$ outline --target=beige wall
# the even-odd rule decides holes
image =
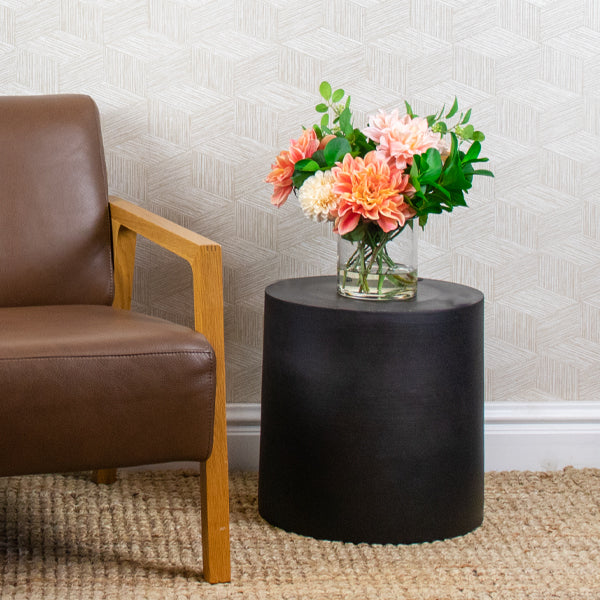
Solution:
[[[457,95],[463,108],[473,107],[474,122],[489,135],[484,148],[497,179],[480,181],[468,197],[471,208],[431,220],[420,244],[420,275],[466,283],[486,292],[486,340],[487,400],[496,401],[600,400],[600,191],[600,4],[593,0],[140,0],[0,0],[0,94],[83,92],[93,95],[101,109],[111,190],[224,244],[229,402],[258,402],[260,398],[262,303],[264,286],[282,277],[334,273],[335,241],[327,227],[304,220],[293,197],[279,212],[269,205],[269,187],[262,182],[274,157],[304,126],[314,123],[318,83],[325,78],[351,93],[358,125],[377,107],[392,108],[409,100],[417,112],[427,113]],[[141,243],[136,288],[136,308],[183,322],[190,322],[189,274],[185,266]]]

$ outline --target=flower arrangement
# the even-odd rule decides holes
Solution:
[[[435,114],[424,117],[417,116],[405,101],[406,114],[401,115],[397,109],[388,112],[380,111],[369,119],[366,128],[358,129],[353,124],[349,97],[343,89],[334,89],[324,80],[319,89],[322,100],[315,108],[322,116],[319,124],[303,130],[299,138],[290,142],[289,148],[278,155],[266,180],[273,185],[272,203],[280,207],[293,191],[297,196],[304,214],[315,221],[334,221],[334,231],[354,246],[354,250],[339,268],[338,290],[343,293],[348,276],[352,272],[359,293],[370,293],[372,285],[376,285],[376,296],[381,297],[383,288],[388,287],[384,297],[396,297],[398,289],[409,287],[416,289],[416,269],[398,274],[386,246],[407,227],[413,228],[416,220],[423,229],[430,215],[451,211],[457,206],[467,206],[464,195],[471,188],[474,175],[493,176],[489,170],[476,169],[474,165],[489,159],[479,156],[484,135],[470,124],[471,110],[460,114],[457,99],[445,114],[445,107]],[[454,118],[455,122],[450,125],[446,120]]]

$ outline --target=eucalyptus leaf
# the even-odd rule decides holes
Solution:
[[[472,109],[469,109],[465,115],[461,122],[461,124],[467,124],[470,119]]]
[[[474,132],[474,128],[473,126],[469,124],[464,127],[462,131],[462,137],[465,139],[472,139],[473,137]]]
[[[323,103],[322,103],[315,105],[315,110],[320,113],[327,113],[328,111],[329,110],[327,105]]]
[[[332,98],[332,102],[339,102],[343,97],[345,93],[343,89],[338,89],[333,92]]]
[[[318,150],[312,155],[311,160],[312,160],[318,163],[319,167],[323,168],[328,166],[327,165],[324,155],[324,151],[322,150]]]
[[[323,81],[320,85],[319,90],[320,93],[323,98],[327,101],[329,101],[332,95],[332,90],[331,86],[327,81]]]
[[[336,137],[327,144],[324,150],[324,156],[327,166],[334,166],[337,162],[341,161],[346,154],[351,153],[351,146],[347,139],[340,137]]]

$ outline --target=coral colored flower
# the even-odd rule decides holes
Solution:
[[[337,205],[337,198],[333,191],[334,177],[332,171],[318,171],[305,181],[298,192],[298,198],[304,214],[311,219],[320,222],[328,220],[333,220],[332,213],[335,209]]]
[[[342,235],[353,231],[362,219],[376,222],[383,231],[388,232],[404,224],[408,218],[412,218],[415,214],[414,210],[406,203],[404,195],[415,191],[409,182],[409,177],[394,169],[375,151],[371,151],[363,158],[359,157],[353,158],[349,153],[345,156],[342,163],[332,169],[335,180],[333,191],[339,196],[339,202],[334,214],[336,218],[334,231]]]
[[[415,154],[422,154],[430,148],[437,148],[441,153],[449,151],[446,143],[442,139],[440,134],[431,131],[425,118],[419,117],[411,118],[408,114],[400,118],[397,109],[388,114],[380,110],[378,114],[369,118],[369,126],[363,130],[364,134],[378,145],[377,151],[398,170],[404,170],[406,166],[411,164]]]
[[[292,177],[294,172],[294,167],[297,162],[305,158],[309,158],[315,153],[319,146],[319,142],[316,133],[313,129],[306,129],[298,139],[290,141],[290,148],[286,151],[282,151],[277,157],[275,163],[271,165],[272,170],[265,180],[267,182],[273,184],[274,190],[271,199],[272,204],[280,206],[284,203],[293,189]]]

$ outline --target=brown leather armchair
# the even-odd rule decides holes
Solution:
[[[228,478],[226,432],[221,249],[217,244],[123,200],[108,196],[104,155],[97,107],[91,98],[81,95],[0,97],[0,476],[53,472],[96,470],[97,482],[114,481],[117,467],[185,460],[200,461],[202,490],[202,528],[204,578],[211,583],[230,581]],[[130,310],[137,233],[186,259],[192,267],[195,330]]]

